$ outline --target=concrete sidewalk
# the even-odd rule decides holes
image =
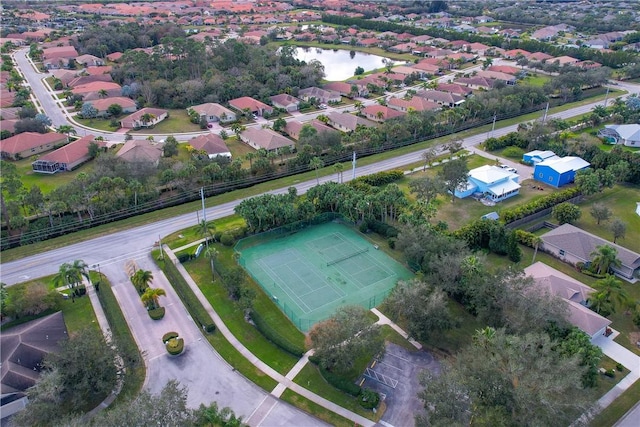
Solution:
[[[188,284],[200,302],[210,315],[215,323],[217,328],[232,345],[251,363],[260,370],[278,382],[280,384],[271,392],[280,394],[287,388],[321,406],[347,419],[364,427],[374,427],[377,423],[344,408],[308,390],[293,382],[293,380],[282,375],[259,359],[244,346],[230,331],[226,326],[219,315],[215,311],[200,289],[181,263],[179,263],[173,251],[165,245],[164,248],[165,252]],[[271,401],[267,398],[254,413],[250,417],[254,422],[258,419],[262,420],[265,418],[257,414],[259,409],[261,413],[276,405],[271,405]]]

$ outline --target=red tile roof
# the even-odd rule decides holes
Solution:
[[[90,143],[94,142],[95,138],[94,135],[89,134],[54,151],[40,157],[39,160],[46,161],[54,163],[55,162],[59,163],[72,164],[79,161],[88,156]],[[104,142],[96,142],[96,143],[104,145]]]
[[[67,136],[59,133],[48,133],[42,134],[35,132],[25,132],[0,141],[0,151],[12,154],[16,154],[26,150],[47,144],[52,144],[64,142],[67,140]]]

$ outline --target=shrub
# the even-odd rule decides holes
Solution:
[[[165,308],[163,307],[159,307],[154,309],[148,310],[148,313],[151,319],[155,320],[159,320],[163,318],[165,314]]]
[[[395,249],[396,243],[396,239],[392,238],[389,238],[387,241],[389,248],[394,249]]]
[[[308,359],[315,364],[323,378],[331,385],[336,388],[346,393],[355,397],[359,396],[361,392],[361,387],[354,383],[348,379],[341,376],[335,374],[319,366],[319,361],[316,356],[312,356]]]
[[[394,227],[384,222],[376,220],[369,220],[368,223],[368,227],[375,232],[380,235],[384,237],[390,238],[398,236],[398,230]]]
[[[366,409],[373,409],[377,407],[380,401],[380,397],[378,393],[370,389],[366,388],[362,389],[358,399],[360,406]]]
[[[524,230],[518,229],[516,231],[515,229],[515,234],[516,238],[519,243],[529,247],[534,248],[536,239],[539,237],[533,233]]]
[[[171,338],[165,345],[165,347],[169,354],[174,355],[178,355],[182,353],[184,349],[184,340],[181,338]]]
[[[292,342],[286,337],[282,335],[268,324],[258,312],[252,310],[251,317],[258,331],[267,339],[277,346],[297,357],[301,357],[305,353],[305,349],[303,345]]]
[[[616,366],[616,370],[620,372],[622,372],[624,369],[623,365],[622,365],[619,363],[617,363]]]
[[[184,254],[179,254],[177,257],[179,262],[182,263],[186,262],[192,259],[192,254],[186,253],[182,253]]]
[[[504,149],[502,153],[504,157],[512,158],[521,159],[524,154],[524,150],[520,148],[516,147],[509,147]]]
[[[234,245],[235,241],[235,237],[229,232],[224,232],[221,236],[220,241],[222,244],[229,247]]]
[[[174,331],[170,332],[167,332],[167,333],[163,335],[162,340],[163,343],[165,343],[171,339],[174,338],[176,338],[180,335],[176,332],[172,332]]]
[[[611,370],[607,370],[604,375],[611,378],[615,378],[616,375],[614,370],[612,368]]]
[[[525,204],[509,209],[505,209],[500,212],[500,219],[506,224],[510,223],[559,204],[580,195],[580,190],[576,188],[571,188],[565,190],[553,193],[538,199],[533,200]]]
[[[359,177],[349,182],[350,185],[355,185],[356,186],[361,183],[373,186],[382,186],[389,183],[400,180],[404,177],[403,171],[395,170],[390,171],[385,171],[379,172],[369,175]]]
[[[606,275],[604,274],[600,274],[590,271],[589,269],[583,268],[583,269],[579,271],[584,274],[598,279],[602,279],[606,278]]]

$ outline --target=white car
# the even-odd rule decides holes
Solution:
[[[517,170],[515,168],[511,167],[508,165],[503,164],[499,166],[499,167],[509,172],[516,173],[517,173]]]

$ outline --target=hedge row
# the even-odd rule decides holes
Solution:
[[[251,317],[258,331],[270,341],[277,346],[297,357],[302,357],[305,352],[305,347],[291,341],[270,326],[259,313],[254,310],[251,314]]]
[[[393,237],[397,237],[399,232],[398,229],[384,222],[376,220],[369,220],[366,224],[367,228],[384,237],[390,238]]]
[[[553,193],[519,206],[509,209],[502,210],[500,214],[501,219],[506,225],[512,222],[536,213],[545,209],[550,208],[558,204],[566,201],[580,195],[580,190],[576,188],[572,188]]]
[[[171,331],[164,334],[162,338],[162,342],[165,343],[171,339],[174,338],[178,338],[179,336],[180,335],[176,332]]]
[[[501,149],[507,147],[514,146],[525,149],[529,146],[529,141],[523,137],[524,136],[517,132],[511,132],[503,136],[496,138],[492,137],[487,139],[484,144],[485,149],[488,151],[493,151]]]
[[[531,248],[535,248],[536,242],[540,238],[535,234],[524,230],[518,229],[515,232],[516,238],[519,243]]]
[[[182,276],[165,254],[166,261],[160,263],[160,265],[167,278],[184,304],[190,314],[199,326],[207,332],[215,332],[215,325],[211,318]]]
[[[359,177],[349,182],[353,185],[356,185],[362,183],[367,184],[373,186],[382,186],[401,179],[404,177],[404,173],[399,170],[394,170],[390,171],[383,171],[379,172],[369,175]]]

